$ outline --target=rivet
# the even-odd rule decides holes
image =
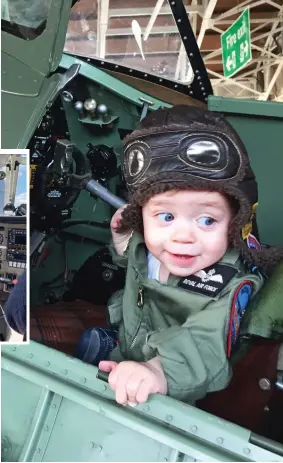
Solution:
[[[46,367],[49,367],[50,366],[50,362],[48,360],[45,364]]]
[[[183,40],[187,40],[187,36],[185,36],[184,35]]]
[[[131,73],[134,71],[131,69],[128,71]]]
[[[197,70],[196,69],[195,74],[199,74],[199,70]]]
[[[144,406],[143,410],[147,412],[148,410],[149,412],[149,406],[147,405],[145,406]]]
[[[101,65],[104,65],[104,61],[101,61]]]
[[[161,78],[160,77],[159,82],[162,82],[164,80]]]
[[[47,426],[44,426],[44,430],[47,431],[49,430],[49,426],[45,425]]]
[[[57,407],[56,404],[53,404],[52,407],[54,409],[58,408]]]
[[[218,444],[223,444],[224,440],[222,437],[218,437],[216,440]]]
[[[261,378],[259,381],[259,387],[263,390],[270,390],[271,388],[271,383],[269,379],[265,378]]]
[[[194,56],[193,53],[190,53],[189,56],[192,57]]]
[[[251,451],[250,450],[249,448],[244,448],[243,451],[246,455],[249,455]]]
[[[41,449],[39,448],[37,448],[37,453],[40,453],[41,451]]]
[[[16,351],[16,347],[14,347],[13,346],[12,351]]]
[[[270,411],[269,407],[266,405],[264,408],[265,413],[266,412]]]
[[[172,421],[173,420],[173,416],[171,415],[167,415],[166,418],[167,421]]]
[[[144,73],[144,77],[147,77],[149,75],[145,74]]]
[[[102,446],[98,445],[94,442],[90,442],[89,446],[90,448],[94,448],[99,452],[103,451],[102,450]]]
[[[178,19],[177,22],[180,23],[181,21],[181,19]]]
[[[118,68],[120,66],[116,65],[115,64],[115,68]]]
[[[193,425],[192,427],[191,425],[191,430],[193,433],[197,432],[197,428],[198,430],[197,426]]]
[[[86,378],[82,378],[81,381],[81,383],[86,383],[87,381],[87,379]]]
[[[174,6],[175,5],[175,1],[172,1],[171,4],[172,5]]]
[[[108,390],[107,389],[107,385],[104,385],[102,389],[104,391]]]
[[[33,358],[33,354],[31,352],[29,355],[29,358]]]
[[[175,83],[174,88],[177,88],[179,86],[176,84]]]
[[[66,368],[63,373],[66,375],[68,374],[68,370]]]

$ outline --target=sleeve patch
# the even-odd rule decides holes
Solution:
[[[252,295],[252,291],[253,287],[252,282],[248,281],[243,281],[238,287],[235,292],[233,298],[230,312],[230,316],[228,332],[227,343],[227,354],[228,358],[230,357],[232,348],[236,341],[238,336],[239,331],[242,318],[245,312]]]

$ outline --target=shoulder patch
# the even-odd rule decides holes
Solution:
[[[229,282],[234,276],[237,272],[237,269],[225,264],[216,264],[200,271],[193,275],[183,278],[179,281],[178,286],[189,291],[203,295],[212,297],[217,296],[220,292]]]
[[[245,312],[252,295],[253,285],[251,281],[243,281],[237,288],[234,294],[231,307],[229,324],[227,342],[227,354],[228,358],[230,357],[232,348],[236,341],[239,331],[242,318]]]

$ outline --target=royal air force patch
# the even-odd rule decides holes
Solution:
[[[245,312],[252,295],[252,291],[253,287],[252,282],[248,281],[244,281],[239,285],[234,294],[231,307],[229,324],[227,342],[227,354],[228,358],[230,357],[232,348],[236,341],[238,336],[242,318]]]
[[[213,298],[217,296],[220,292],[229,282],[234,276],[238,272],[235,268],[222,264],[216,264],[199,271],[195,274],[181,279],[178,284],[178,286],[189,291],[200,294],[200,295],[209,296]]]

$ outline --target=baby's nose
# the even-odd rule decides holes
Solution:
[[[178,227],[175,231],[173,238],[173,242],[174,241],[182,243],[187,243],[194,242],[195,240],[195,234],[192,227],[188,226],[184,226],[186,227]]]

